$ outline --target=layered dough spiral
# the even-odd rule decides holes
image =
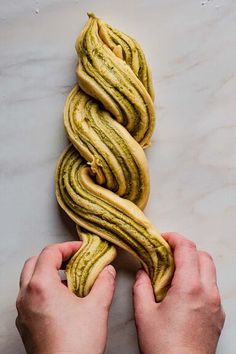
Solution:
[[[139,259],[152,280],[156,301],[162,300],[170,284],[174,267],[172,254],[169,246],[142,212],[147,202],[149,194],[149,177],[147,161],[143,149],[149,146],[155,123],[154,96],[151,74],[142,50],[135,40],[98,19],[95,15],[89,13],[89,20],[76,42],[76,48],[79,58],[77,70],[78,83],[69,94],[64,108],[64,125],[71,143],[63,153],[58,162],[56,173],[56,197],[61,207],[77,225],[78,234],[83,241],[82,247],[72,258],[67,266],[68,287],[80,297],[87,295],[101,270],[116,257],[116,246],[121,247]]]

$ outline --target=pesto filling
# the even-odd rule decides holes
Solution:
[[[80,58],[77,70],[78,84],[71,92],[67,99],[64,112],[64,123],[67,134],[72,143],[64,152],[59,161],[56,173],[56,195],[60,205],[73,220],[85,230],[81,234],[83,241],[82,246],[69,262],[66,270],[70,287],[78,296],[86,296],[94,281],[103,267],[114,259],[116,252],[114,245],[120,246],[138,258],[150,275],[157,301],[163,298],[168,287],[173,273],[173,258],[169,247],[140,210],[144,208],[149,194],[149,177],[146,159],[142,149],[149,145],[155,124],[154,97],[151,74],[144,54],[138,43],[132,38],[104,23],[90,13],[88,23],[76,43],[76,48]]]

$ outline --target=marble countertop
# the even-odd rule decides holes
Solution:
[[[133,36],[139,41],[146,53],[152,69],[156,93],[156,109],[158,121],[151,148],[147,152],[151,175],[151,196],[145,213],[161,231],[173,230],[184,234],[197,243],[198,247],[211,253],[215,260],[218,272],[218,281],[227,318],[218,349],[218,354],[235,354],[236,302],[235,274],[236,270],[236,244],[235,240],[236,214],[236,106],[235,102],[236,82],[236,0],[157,0],[95,1],[23,0],[19,1],[0,1],[0,117],[1,121],[0,138],[1,259],[0,278],[1,287],[0,304],[0,352],[6,354],[25,353],[14,324],[15,316],[15,300],[18,289],[18,277],[25,258],[38,253],[47,244],[73,239],[75,235],[74,225],[60,212],[54,197],[54,170],[57,159],[67,142],[64,131],[62,115],[65,98],[76,80],[75,73],[76,54],[74,48],[75,39],[85,23],[87,11],[92,11],[116,27]],[[135,272],[139,265],[124,252],[120,252],[115,264],[118,271],[116,293],[111,312],[107,354],[127,353],[137,354],[138,350],[132,310],[131,290]]]

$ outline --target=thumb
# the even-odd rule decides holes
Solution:
[[[152,285],[149,277],[147,273],[143,270],[139,270],[136,276],[136,280],[133,287],[133,296],[134,306],[135,316],[139,316],[148,312],[152,311],[154,305],[156,304]]]
[[[88,296],[93,302],[98,304],[100,307],[104,307],[109,310],[113,298],[115,286],[116,269],[111,265],[107,265],[102,271],[99,275],[94,284]]]

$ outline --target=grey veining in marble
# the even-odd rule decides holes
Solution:
[[[156,105],[158,121],[151,148],[147,152],[151,175],[151,196],[145,212],[161,231],[174,230],[184,234],[213,255],[217,267],[219,284],[227,316],[227,320],[218,348],[218,354],[235,354],[236,300],[235,274],[236,270],[236,244],[235,240],[236,218],[236,105],[235,101],[236,81],[236,0],[168,0],[82,1],[38,0],[6,1],[0,0],[0,171],[1,229],[0,278],[1,287],[0,304],[0,352],[6,354],[25,353],[14,325],[16,313],[14,304],[18,289],[18,279],[24,260],[30,256],[38,253],[44,245],[75,238],[74,226],[58,209],[54,195],[54,170],[57,159],[67,142],[63,128],[62,113],[66,96],[76,79],[75,74],[76,57],[74,43],[86,20],[86,11],[93,11],[108,22],[133,36],[140,42],[148,57],[153,72],[156,95]],[[123,251],[115,262],[118,272],[116,293],[111,312],[107,354],[129,353],[138,354],[138,349],[132,311],[131,287],[138,264]]]

